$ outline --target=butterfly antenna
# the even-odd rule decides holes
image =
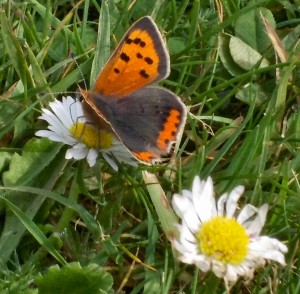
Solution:
[[[72,55],[72,58],[78,69],[80,73],[81,77],[83,81],[85,90],[89,89],[87,87],[86,81],[84,77],[83,73],[78,63],[74,57]]]

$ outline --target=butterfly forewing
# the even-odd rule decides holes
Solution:
[[[157,27],[150,17],[144,17],[135,23],[127,32],[97,78],[95,84],[94,91],[103,95],[119,97],[124,96],[150,84],[157,82],[167,77],[170,71],[169,60],[169,56],[161,36]]]

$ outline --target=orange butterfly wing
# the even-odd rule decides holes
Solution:
[[[95,83],[94,91],[106,96],[124,96],[150,84],[157,82],[167,77],[170,71],[170,65],[169,56],[159,31],[156,25],[150,17],[146,16],[139,20],[129,29],[112,55],[98,76]]]
[[[159,87],[147,87],[148,85],[159,82],[167,77],[170,71],[170,62],[169,55],[157,26],[150,17],[146,16],[137,21],[127,32],[96,79],[93,91],[80,90],[86,102],[85,113],[99,126],[106,128],[110,127],[128,149],[137,159],[145,164],[151,164],[157,161],[162,161],[161,157],[167,155],[173,142],[181,135],[186,118],[186,107],[174,93]],[[88,114],[93,111],[92,116]]]

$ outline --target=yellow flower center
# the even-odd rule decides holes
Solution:
[[[78,123],[72,125],[70,129],[71,134],[72,133],[73,137],[80,141],[86,145],[90,148],[99,149],[106,149],[111,147],[112,143],[112,138],[113,140],[112,134],[104,130],[99,130],[90,124],[80,122],[76,122]]]
[[[202,223],[202,225],[199,231],[196,235],[199,243],[199,247],[202,253],[208,256],[211,256],[222,262],[226,263],[237,264],[244,260],[248,252],[249,238],[244,227],[238,223],[235,219],[230,219],[225,217],[217,216],[208,221]]]

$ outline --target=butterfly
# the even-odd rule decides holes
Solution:
[[[120,140],[137,160],[144,164],[150,165],[156,162],[161,161],[169,154],[172,144],[181,137],[186,118],[186,107],[178,97],[170,91],[154,85],[168,76],[170,72],[170,60],[168,52],[158,28],[150,16],[145,16],[133,24],[126,33],[96,79],[93,90],[80,90],[84,100],[84,112],[95,125],[112,131]]]

